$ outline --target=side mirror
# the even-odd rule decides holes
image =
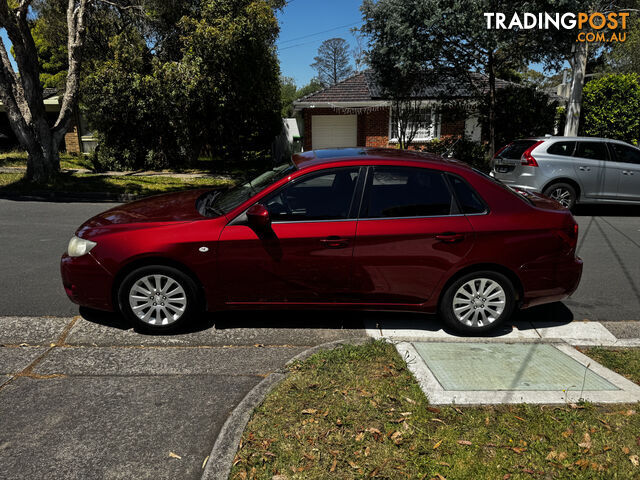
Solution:
[[[255,204],[247,210],[246,214],[250,227],[257,230],[263,230],[267,229],[270,225],[271,221],[270,217],[269,212],[265,206],[261,204]]]

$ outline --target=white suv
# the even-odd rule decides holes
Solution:
[[[640,149],[621,141],[591,137],[541,137],[515,140],[498,151],[492,161],[491,175],[511,187],[538,192],[555,199],[567,208],[571,208],[577,203],[640,203]]]

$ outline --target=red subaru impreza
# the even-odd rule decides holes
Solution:
[[[412,152],[377,149],[346,149],[306,152],[226,191],[200,190],[157,196],[115,207],[88,220],[78,229],[61,261],[63,283],[70,300],[87,307],[120,312],[138,328],[155,332],[168,331],[194,319],[202,310],[212,311],[228,308],[357,308],[438,312],[448,325],[466,334],[485,331],[508,319],[514,310],[565,298],[578,288],[583,263],[576,255],[578,227],[570,212],[555,201],[533,193],[515,191],[460,162]]]

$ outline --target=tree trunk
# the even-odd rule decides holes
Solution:
[[[489,139],[489,158],[493,158],[495,151],[495,105],[496,101],[495,96],[495,69],[494,54],[491,50],[488,55],[489,99]]]
[[[587,42],[580,42],[576,47],[572,64],[572,75],[570,96],[567,108],[567,112],[564,136],[577,136],[578,133],[581,111],[582,92],[586,73],[588,46]]]

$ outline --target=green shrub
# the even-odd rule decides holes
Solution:
[[[583,110],[584,116],[583,131],[585,135],[609,138],[626,141],[637,145],[640,138],[640,77],[635,73],[630,74],[618,74],[608,75],[591,81],[586,84],[583,91]]]
[[[443,155],[451,157],[466,163],[479,170],[487,172],[489,169],[486,147],[465,137],[445,137],[441,139],[435,139],[428,143],[420,145],[419,150],[439,155]]]

